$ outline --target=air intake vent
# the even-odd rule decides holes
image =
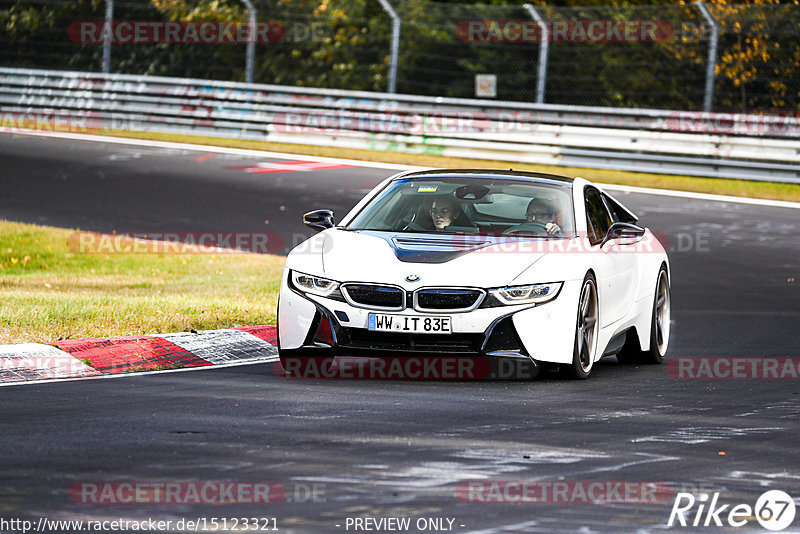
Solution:
[[[452,236],[434,237],[394,237],[393,241],[396,247],[405,250],[427,250],[450,251],[466,251],[482,247],[493,242],[481,236],[457,235]]]
[[[342,291],[348,301],[354,306],[375,309],[390,311],[402,311],[405,307],[405,291],[398,287],[385,285],[349,283],[342,286]]]
[[[418,290],[414,294],[414,308],[419,311],[448,312],[468,311],[477,307],[481,302],[486,294],[483,290],[467,288],[427,288]]]
[[[435,334],[408,334],[389,332],[374,332],[358,328],[343,328],[341,343],[346,349],[369,350],[374,356],[376,351],[387,351],[388,355],[394,352],[445,353],[467,353],[476,355],[480,353],[480,347],[483,341],[483,333],[456,333],[443,335]]]

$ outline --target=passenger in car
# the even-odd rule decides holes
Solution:
[[[448,229],[448,227],[474,227],[474,225],[462,211],[455,199],[449,196],[443,195],[434,199],[429,212],[434,228],[438,231],[443,231]]]

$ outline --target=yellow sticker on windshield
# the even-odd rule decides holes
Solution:
[[[419,186],[418,191],[420,193],[433,193],[437,191],[438,190],[438,186]]]

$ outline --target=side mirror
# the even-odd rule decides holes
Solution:
[[[611,225],[606,235],[601,243],[601,247],[610,241],[614,241],[621,245],[631,245],[640,241],[644,235],[646,229],[630,223],[618,222]]]
[[[306,227],[316,231],[321,231],[335,227],[334,213],[330,210],[315,210],[307,213],[303,215],[303,221]]]

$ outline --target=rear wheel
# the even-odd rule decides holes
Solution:
[[[663,360],[667,351],[670,333],[671,297],[669,279],[666,266],[662,265],[658,274],[651,318],[650,340],[649,349],[645,351],[640,351],[638,337],[633,334],[617,356],[619,363],[645,363],[660,364]]]
[[[579,299],[573,355],[573,360],[571,364],[562,366],[562,371],[566,377],[574,379],[587,379],[593,366],[595,354],[597,349],[597,334],[599,329],[598,316],[598,297],[595,277],[590,272],[584,280],[581,290]]]
[[[662,362],[666,354],[668,346],[670,333],[671,300],[669,279],[666,269],[663,265],[659,272],[655,295],[651,325],[650,348],[642,353],[642,361],[648,363],[653,363],[658,364]]]

